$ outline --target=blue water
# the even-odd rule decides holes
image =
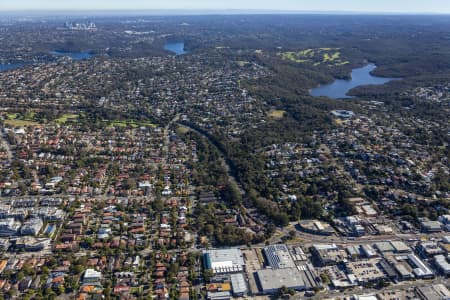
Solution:
[[[45,230],[45,234],[48,235],[52,233],[53,233],[53,232],[55,229],[55,225],[48,224],[47,228]]]
[[[75,52],[57,51],[51,51],[50,54],[60,56],[64,56],[72,58],[74,60],[79,60],[88,59],[94,56],[94,55],[88,52]]]
[[[0,64],[0,72],[11,70],[22,67],[23,65],[24,67],[24,64],[18,63],[14,64]]]
[[[95,55],[88,52],[73,52],[55,51],[51,51],[50,54],[60,56],[65,56],[70,57],[74,60],[79,60],[88,59],[94,56]],[[32,63],[26,62],[22,63],[1,64],[0,65],[0,72],[11,70],[23,67],[23,66],[31,64]]]
[[[394,78],[388,78],[372,76],[369,72],[373,71],[377,66],[371,63],[361,68],[353,69],[351,75],[351,80],[336,80],[332,83],[315,88],[310,91],[310,95],[318,97],[319,96],[325,96],[333,99],[352,98],[352,97],[347,95],[348,91],[358,86],[365,85],[381,85],[390,81],[394,80]]]
[[[185,51],[185,46],[184,42],[170,42],[165,44],[164,49],[171,52],[176,54],[177,55],[182,55],[187,53],[187,51]]]

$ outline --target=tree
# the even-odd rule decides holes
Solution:
[[[25,276],[24,272],[23,271],[19,271],[16,276],[16,280],[19,281],[21,281]]]
[[[136,180],[133,178],[130,178],[126,179],[123,183],[123,188],[127,190],[131,190],[136,188],[137,186]]]
[[[329,277],[328,274],[324,273],[320,273],[321,282],[323,282],[323,283],[328,285],[331,282]]]
[[[210,282],[210,281],[214,275],[213,271],[214,270],[208,269],[203,272],[203,276],[206,282]]]
[[[227,183],[223,189],[221,195],[224,201],[231,204],[237,205],[241,203],[242,201],[242,197],[238,187],[234,183],[228,182]]]
[[[103,291],[103,294],[105,298],[103,299],[111,299],[111,293],[112,291],[110,287],[106,287]]]
[[[285,287],[287,286],[283,286],[280,288],[279,289],[277,293],[277,298],[281,298],[285,295],[289,295],[293,296],[295,294],[295,290],[294,290],[290,288]]]
[[[7,293],[9,296],[9,297],[13,297],[17,294],[17,290],[13,287],[14,288],[9,289]]]
[[[294,230],[290,230],[289,233],[290,238],[293,239],[296,237],[296,231]]]

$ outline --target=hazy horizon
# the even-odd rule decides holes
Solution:
[[[78,17],[83,16],[87,17],[104,16],[143,16],[197,16],[220,15],[224,16],[250,15],[328,15],[344,16],[346,15],[375,16],[449,16],[450,12],[398,12],[376,11],[314,11],[297,11],[275,10],[257,10],[235,9],[226,9],[218,10],[206,9],[202,10],[198,9],[152,9],[141,10],[125,9],[103,10],[99,9],[79,10],[12,10],[6,11],[0,10],[0,16],[23,17],[50,17],[71,16]]]
[[[0,12],[68,12],[95,11],[112,12],[123,11],[156,12],[160,11],[171,12],[212,12],[216,11],[225,12],[241,11],[254,12],[262,12],[299,13],[303,12],[324,13],[367,13],[372,14],[376,13],[403,14],[450,14],[450,1],[440,0],[430,0],[425,2],[421,0],[380,0],[372,1],[350,0],[318,0],[314,1],[292,0],[280,0],[276,1],[270,0],[229,0],[225,2],[202,0],[173,0],[169,2],[161,3],[161,1],[130,0],[126,1],[112,0],[79,0],[75,2],[71,2],[56,0],[17,0],[13,1],[1,1],[0,6]]]

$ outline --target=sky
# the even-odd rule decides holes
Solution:
[[[0,0],[0,11],[31,10],[142,10],[226,10],[230,9],[239,10],[269,10],[292,11],[331,11],[364,12],[393,12],[416,13],[450,13],[450,0]]]

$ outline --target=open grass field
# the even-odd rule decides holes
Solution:
[[[285,113],[287,112],[283,110],[270,110],[267,115],[271,118],[276,119],[281,119],[283,118]]]
[[[155,125],[149,122],[142,122],[134,120],[128,120],[126,121],[107,121],[109,122],[108,127],[128,127],[137,128],[141,126],[147,126],[156,127]]]
[[[35,126],[40,124],[38,123],[33,121],[16,119],[10,119],[4,121],[4,124],[13,127],[20,127]]]
[[[237,61],[237,64],[241,67],[243,67],[251,63],[247,61]]]
[[[298,63],[309,63],[315,66],[323,65],[332,66],[339,66],[344,65],[349,63],[349,61],[345,61],[341,59],[341,53],[339,48],[318,48],[314,49],[307,49],[296,52],[281,52],[277,54],[284,60],[290,61]]]
[[[34,126],[39,125],[39,123],[31,119],[34,115],[34,113],[31,113],[24,118],[19,114],[17,113],[6,113],[7,119],[3,121],[4,124],[13,127],[19,127]]]
[[[20,115],[17,113],[6,113],[7,118],[12,120],[14,119],[18,119],[16,118]]]
[[[65,114],[63,115],[54,121],[57,123],[60,124],[65,124],[67,121],[72,120],[78,118],[78,115],[76,114]]]
[[[189,130],[190,129],[184,126],[179,126],[177,129],[177,133],[180,134],[184,134],[188,132]]]

